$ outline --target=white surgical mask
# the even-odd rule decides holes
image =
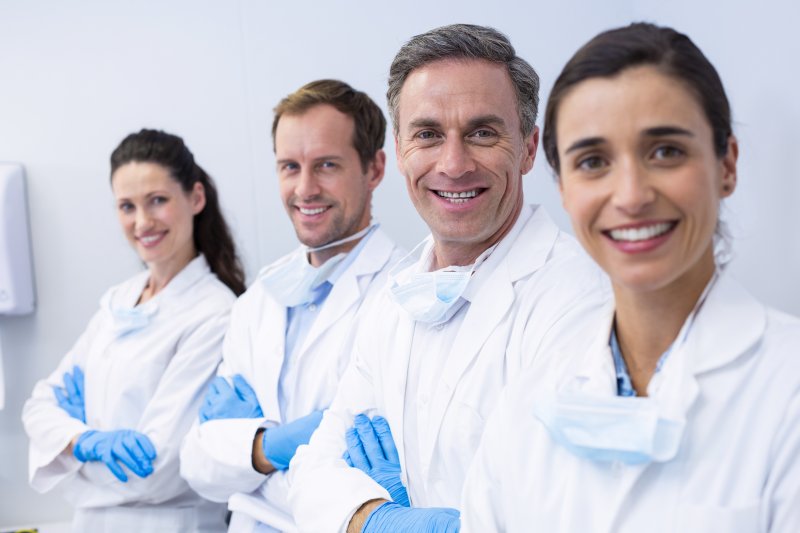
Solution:
[[[471,266],[453,266],[430,272],[415,272],[413,268],[421,249],[428,251],[428,259],[432,256],[433,250],[430,242],[427,238],[389,272],[389,288],[395,302],[405,309],[416,322],[435,323],[441,321],[459,300],[465,291],[476,269],[493,251],[496,245],[484,251]]]
[[[278,302],[287,307],[292,307],[309,303],[313,300],[315,290],[330,277],[336,268],[346,257],[347,253],[341,253],[329,259],[319,267],[312,266],[308,260],[308,254],[316,252],[360,239],[368,233],[378,225],[371,225],[366,228],[348,237],[314,248],[304,248],[297,251],[288,262],[266,269],[261,276],[261,281],[266,287],[268,291]]]
[[[101,303],[102,308],[107,312],[111,319],[113,330],[117,338],[142,329],[149,325],[151,319],[158,310],[158,305],[156,301],[151,300],[143,304],[132,307],[125,306],[120,300],[120,295],[115,294],[118,291],[113,291]]]
[[[678,452],[686,420],[671,420],[660,415],[656,400],[648,397],[628,397],[592,395],[571,391],[543,393],[539,395],[534,407],[534,414],[546,427],[554,440],[574,454],[595,461],[618,461],[629,464],[638,464],[653,461],[663,462],[672,459]]]

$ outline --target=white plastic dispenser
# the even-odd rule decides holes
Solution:
[[[22,165],[14,163],[0,163],[0,315],[19,315],[34,312],[34,293],[30,238],[24,171]]]

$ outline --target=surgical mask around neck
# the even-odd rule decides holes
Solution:
[[[111,293],[103,305],[104,308],[111,318],[113,331],[116,337],[121,337],[142,329],[148,326],[152,318],[158,310],[158,304],[153,300],[134,307],[127,307],[115,302],[116,293]]]
[[[347,257],[346,253],[337,254],[318,267],[312,266],[308,260],[308,254],[330,248],[362,238],[377,226],[369,226],[363,230],[351,236],[314,248],[304,248],[297,251],[289,261],[266,271],[261,278],[269,293],[280,303],[286,307],[293,307],[310,303],[314,298],[314,291],[329,278],[336,268]]]
[[[545,426],[554,440],[573,454],[592,461],[603,462],[617,461],[628,464],[640,464],[653,461],[662,462],[672,459],[678,452],[682,438],[685,421],[668,419],[660,415],[657,400],[647,397],[600,396],[571,391],[539,394],[534,406],[534,414]]]
[[[483,252],[471,266],[452,266],[430,272],[412,272],[412,258],[418,255],[420,248],[424,248],[430,243],[426,240],[418,246],[390,272],[390,291],[395,302],[405,309],[415,321],[432,324],[443,320],[464,293],[477,267],[489,256],[496,246],[494,246]],[[428,258],[432,258],[432,247]]]

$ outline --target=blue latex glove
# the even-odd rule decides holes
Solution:
[[[407,507],[411,507],[406,489],[401,482],[401,469],[399,457],[388,422],[381,416],[374,417],[371,422],[365,415],[360,414],[355,417],[354,426],[347,431],[346,438],[348,448],[345,459],[350,465],[362,470],[389,492],[394,502]]]
[[[152,462],[156,459],[156,451],[150,439],[144,434],[131,430],[96,431],[91,430],[82,434],[78,439],[73,449],[74,456],[82,462],[93,461],[103,462],[120,481],[127,482],[128,478],[118,462],[124,465],[139,477],[144,478],[153,472]]]
[[[394,533],[409,533],[413,532],[426,533],[458,533],[460,529],[459,511],[448,508],[408,508],[392,502],[386,502],[374,510],[368,517],[362,529],[362,533],[373,533],[390,531]]]
[[[323,416],[323,411],[315,411],[310,414],[283,425],[265,429],[262,442],[264,455],[276,470],[286,470],[298,446],[308,443],[312,434],[319,424]]]
[[[85,423],[84,381],[84,374],[80,367],[75,365],[72,372],[64,372],[63,379],[64,387],[52,387],[59,406],[73,418]]]
[[[232,377],[232,387],[224,377],[215,377],[210,384],[199,412],[200,423],[210,420],[219,419],[242,418],[262,418],[263,414],[255,392],[240,373]]]

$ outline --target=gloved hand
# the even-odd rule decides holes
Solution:
[[[458,533],[460,529],[460,514],[458,510],[447,508],[408,508],[392,502],[386,502],[374,510],[368,517],[362,529],[362,533],[373,533],[391,531],[395,533]]]
[[[131,430],[96,431],[91,430],[81,434],[74,446],[73,451],[74,456],[82,462],[93,461],[102,461],[120,481],[127,482],[128,477],[117,462],[119,461],[139,477],[144,478],[153,472],[152,462],[156,459],[156,451],[150,439],[144,434]]]
[[[394,502],[410,508],[409,498],[406,489],[401,482],[401,470],[398,452],[394,443],[389,425],[385,418],[378,416],[374,417],[371,422],[365,415],[360,414],[355,417],[354,427],[349,429],[346,434],[346,440],[349,447],[344,458],[350,465],[362,470],[389,492]]]
[[[283,425],[265,429],[262,442],[264,455],[277,470],[286,470],[298,446],[308,443],[312,434],[322,419],[323,411],[315,411],[310,414]]]
[[[199,412],[200,423],[210,420],[219,419],[242,418],[259,418],[263,416],[256,394],[240,373],[232,377],[233,386],[232,387],[224,377],[215,377],[210,384]]]
[[[84,376],[83,372],[79,366],[75,365],[72,372],[65,372],[63,376],[64,387],[52,387],[59,406],[73,418],[85,423],[84,381]]]

